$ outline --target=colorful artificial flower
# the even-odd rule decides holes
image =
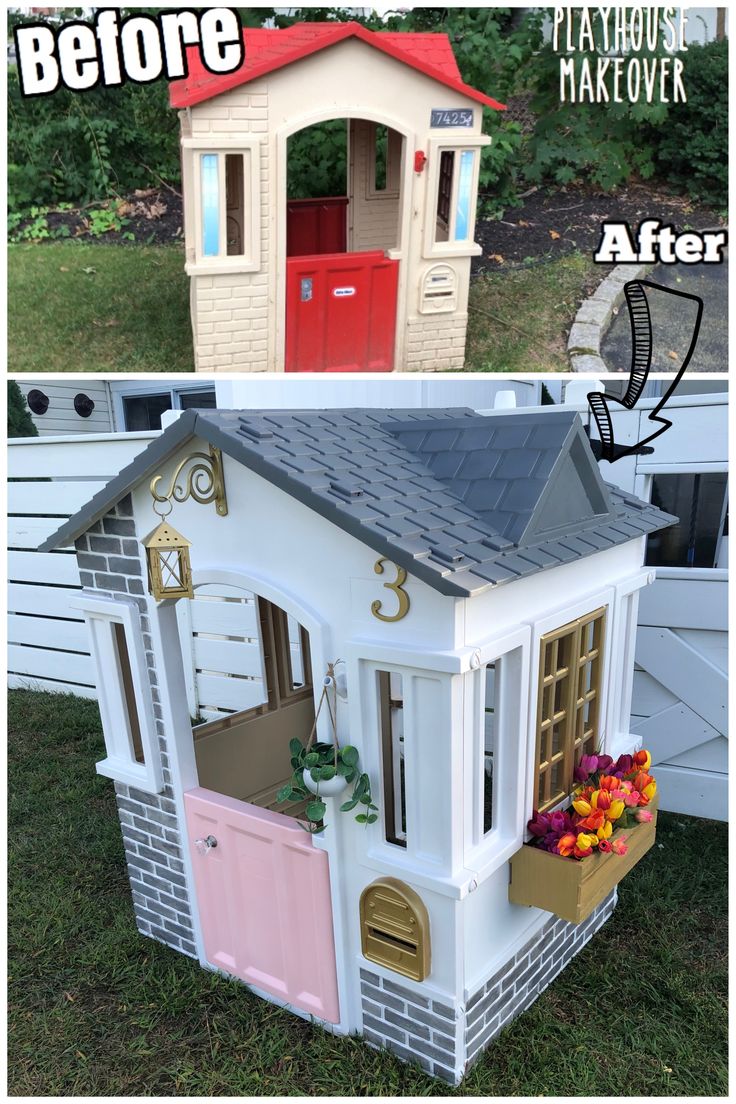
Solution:
[[[574,772],[576,785],[571,797],[571,808],[550,813],[535,812],[528,826],[535,846],[567,858],[582,859],[591,855],[596,848],[602,853],[627,854],[628,846],[624,835],[613,838],[615,828],[631,828],[636,823],[650,823],[654,815],[645,808],[657,792],[656,781],[647,771],[651,763],[651,754],[643,749],[632,755],[622,755],[614,762],[610,755],[583,755]]]

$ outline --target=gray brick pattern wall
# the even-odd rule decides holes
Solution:
[[[458,1011],[450,1005],[425,997],[403,985],[361,968],[360,972],[364,1038],[374,1046],[388,1049],[406,1062],[417,1062],[424,1071],[453,1084],[457,1083],[456,1066],[456,1034]]]
[[[526,1010],[610,916],[616,905],[615,889],[579,926],[554,917],[467,1001],[465,1038],[468,1068],[475,1060],[509,1021]]]
[[[140,610],[140,622],[148,668],[164,786],[161,793],[153,795],[121,783],[114,783],[138,931],[189,955],[196,956],[191,913],[182,858],[182,840],[176,812],[166,737],[146,602],[140,546],[137,538],[130,497],[126,497],[102,519],[94,524],[75,542],[82,586],[118,599],[133,600]]]

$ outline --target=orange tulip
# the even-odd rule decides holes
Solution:
[[[577,839],[576,835],[573,833],[565,833],[559,840],[557,844],[558,853],[562,856],[567,857],[572,854],[576,845]]]
[[[632,755],[635,766],[644,771],[648,771],[651,764],[651,755],[647,750],[642,749]]]

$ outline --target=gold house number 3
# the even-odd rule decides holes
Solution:
[[[381,613],[383,603],[379,600],[372,601],[371,612],[377,618],[385,622],[395,622],[404,618],[410,609],[410,601],[409,596],[403,588],[407,578],[407,573],[405,569],[393,563],[396,571],[396,579],[392,582],[384,582],[384,587],[394,593],[398,600],[398,611],[392,615]],[[375,574],[381,575],[384,571],[384,563],[391,562],[381,558],[374,565]]]

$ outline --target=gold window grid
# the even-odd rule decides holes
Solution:
[[[599,732],[601,679],[606,617],[605,605],[542,636],[540,643],[540,667],[534,785],[535,806],[541,813],[559,804],[572,789],[574,765],[582,755],[595,753]]]

